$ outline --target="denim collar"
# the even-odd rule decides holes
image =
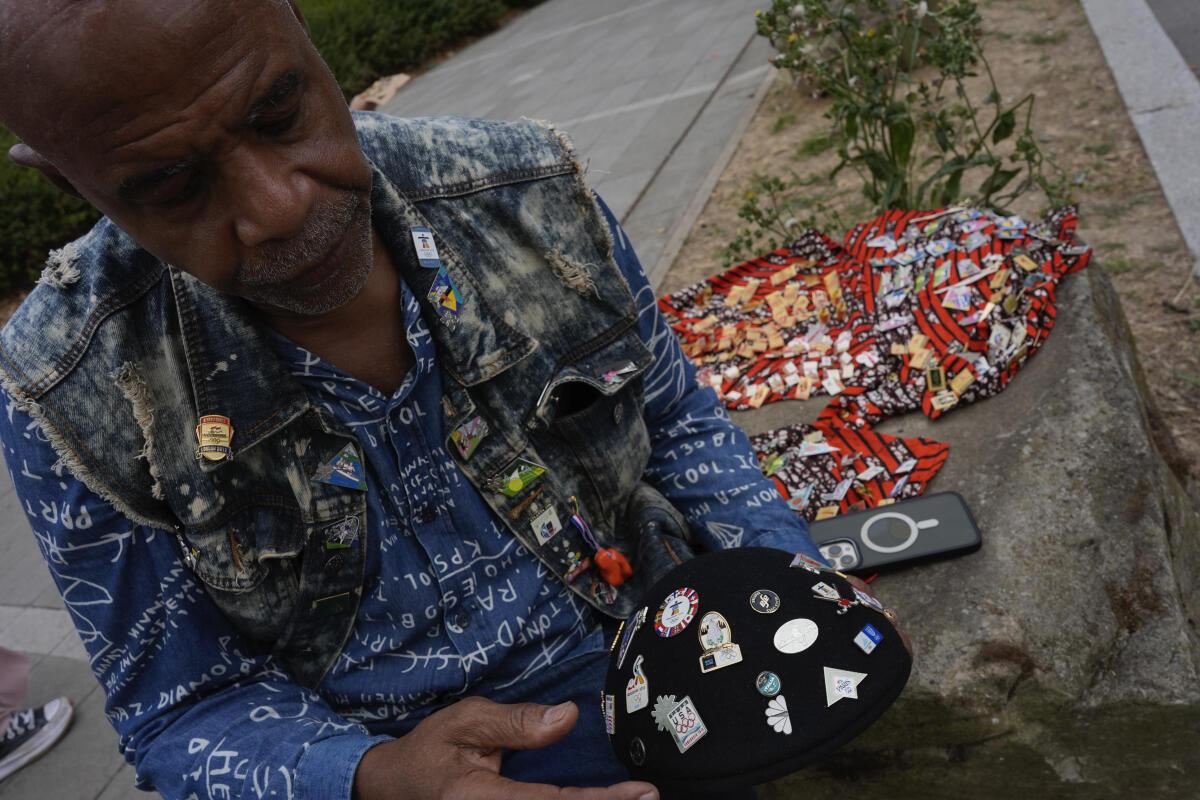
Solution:
[[[196,417],[212,414],[228,417],[234,432],[231,444],[234,459],[314,407],[300,383],[293,378],[243,300],[222,293],[172,267],[170,278],[176,304]],[[442,321],[423,299],[437,271],[421,268],[413,255],[408,231],[417,226],[431,227],[424,217],[373,163],[372,216],[404,280],[419,299],[438,348],[441,367],[466,387],[487,381],[529,356],[539,346],[537,341],[489,307],[451,246],[439,238],[438,247],[443,262],[465,299],[459,315],[449,323]],[[203,471],[217,470],[229,461],[200,460]]]

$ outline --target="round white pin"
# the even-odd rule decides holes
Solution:
[[[816,641],[819,631],[818,626],[811,620],[804,618],[796,618],[786,622],[778,628],[774,636],[773,642],[776,649],[783,653],[790,654],[798,653],[807,649]]]

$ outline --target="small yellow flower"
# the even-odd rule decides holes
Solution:
[[[762,10],[760,9],[756,9],[754,13],[754,17],[758,18],[762,16]]]
[[[794,32],[789,35],[787,40],[789,44],[795,43],[798,39],[798,34]]]
[[[872,27],[867,30],[867,38],[874,38],[877,34],[876,28]]]
[[[747,201],[752,201],[756,200],[757,196],[756,192],[751,191],[747,191],[745,196]]]

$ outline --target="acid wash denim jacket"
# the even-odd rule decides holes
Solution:
[[[314,479],[355,437],[313,402],[280,362],[244,304],[153,258],[106,219],[87,235],[55,254],[37,287],[0,335],[0,382],[19,408],[30,414],[66,469],[133,523],[177,537],[181,559],[237,632],[276,658],[293,681],[312,690],[320,683],[351,633],[363,588],[364,553],[371,542],[363,492]],[[642,480],[654,446],[644,418],[643,374],[654,358],[637,332],[638,310],[613,256],[612,236],[567,141],[547,125],[454,119],[402,120],[375,114],[355,114],[360,141],[374,169],[374,219],[386,241],[406,242],[413,228],[429,228],[461,301],[456,315],[441,315],[425,300],[438,271],[422,267],[411,252],[394,254],[404,282],[424,306],[442,371],[444,431],[484,424],[488,433],[458,466],[519,543],[570,589],[604,616],[624,619],[650,583],[691,551],[687,524]],[[573,525],[542,541],[532,524],[549,508],[577,510],[601,546],[617,548],[633,565],[633,578],[614,588],[577,555],[593,551]],[[764,531],[787,529],[778,539],[817,556],[802,527],[765,479],[750,491],[762,496]],[[233,432],[230,457],[215,462],[198,457],[196,422],[204,415],[228,416]],[[731,490],[719,477],[672,475],[676,497]],[[531,463],[544,468],[533,489],[506,492],[514,472]],[[710,526],[700,538],[721,547],[743,544],[742,530]],[[330,552],[317,544],[352,529],[362,545]],[[659,510],[658,525],[630,524],[630,505]],[[771,536],[758,536],[752,543],[772,545]]]

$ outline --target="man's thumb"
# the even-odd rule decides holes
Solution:
[[[547,746],[566,735],[575,725],[579,712],[574,703],[568,702],[553,706],[529,703],[511,704],[489,703],[474,705],[468,718],[464,720],[463,738],[473,744],[482,748],[535,749]]]

